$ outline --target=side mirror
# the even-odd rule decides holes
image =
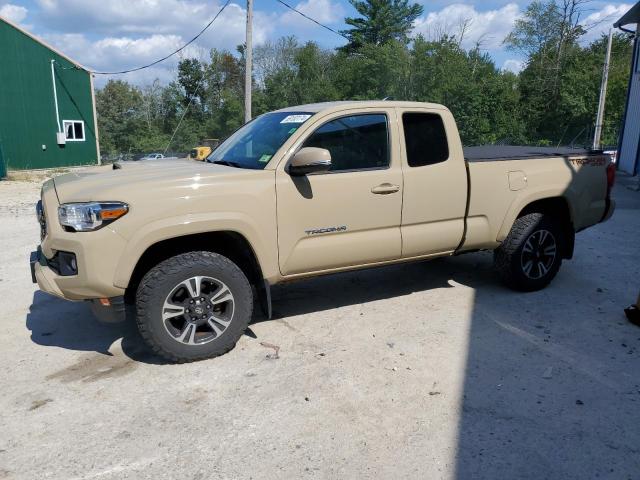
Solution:
[[[291,176],[303,176],[308,174],[328,171],[332,167],[330,150],[320,148],[310,147],[305,147],[298,151],[291,160],[288,167],[288,171]]]

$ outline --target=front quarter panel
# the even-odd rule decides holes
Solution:
[[[149,247],[160,241],[192,234],[219,231],[232,231],[243,235],[252,246],[266,278],[277,271],[277,255],[275,205],[275,184],[273,171],[245,170],[226,167],[224,174],[201,175],[143,182],[127,185],[102,193],[106,200],[124,201],[130,205],[130,212],[109,226],[125,240],[125,247],[117,262],[113,282],[115,286],[126,288],[138,260]]]

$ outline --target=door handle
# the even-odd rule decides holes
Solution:
[[[400,186],[391,184],[389,183],[384,183],[382,184],[372,188],[371,191],[373,194],[384,195],[392,194],[397,192],[400,190]]]

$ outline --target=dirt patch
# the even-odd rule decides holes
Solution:
[[[69,173],[73,169],[67,168],[56,168],[52,169],[30,170],[8,170],[6,179],[10,181],[29,182],[42,183],[48,179],[63,174]]]
[[[53,401],[53,400],[49,398],[45,398],[45,399],[34,400],[29,408],[29,412],[37,409]]]
[[[137,368],[137,363],[129,358],[101,355],[103,354],[91,354],[83,357],[73,364],[46,377],[47,380],[58,380],[64,383],[78,382],[89,383],[101,380],[107,378],[115,378],[127,375]]]

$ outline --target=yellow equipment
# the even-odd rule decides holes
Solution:
[[[219,139],[205,139],[201,141],[201,145],[194,148],[190,151],[189,158],[195,160],[201,161],[205,161],[206,159],[211,153],[219,144]]]

